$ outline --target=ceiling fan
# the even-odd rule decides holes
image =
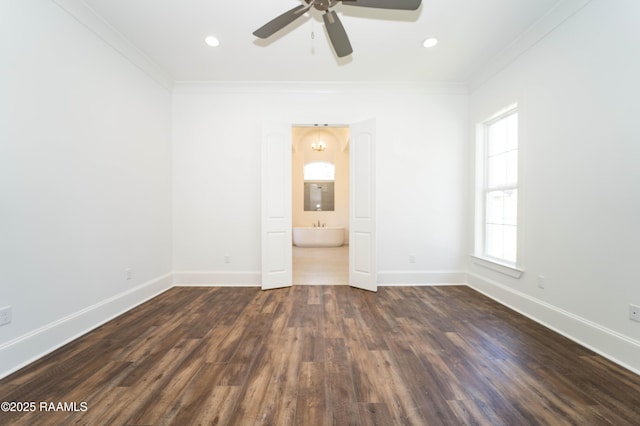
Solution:
[[[257,38],[266,39],[281,29],[287,26],[313,7],[319,11],[324,12],[323,19],[332,45],[338,57],[343,57],[351,54],[353,50],[345,30],[336,12],[330,9],[340,1],[345,5],[374,8],[404,10],[415,10],[421,5],[421,0],[303,0],[307,5],[300,5],[290,10],[270,21],[253,33]]]

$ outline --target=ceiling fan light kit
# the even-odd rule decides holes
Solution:
[[[340,1],[345,5],[363,7],[386,9],[403,10],[417,10],[421,3],[421,0],[304,0],[306,4],[298,6],[286,12],[270,21],[252,33],[258,38],[265,39],[269,37],[293,22],[308,11],[312,7],[324,13],[323,18],[331,44],[337,56],[342,57],[347,56],[353,52],[353,50],[345,30],[336,12],[330,9]]]

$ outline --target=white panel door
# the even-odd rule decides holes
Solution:
[[[292,149],[291,134],[291,125],[266,124],[263,128],[262,163],[262,290],[292,286],[292,211],[291,200],[292,182],[291,153]]]
[[[376,211],[375,192],[375,120],[369,120],[350,126],[350,211],[349,284],[354,287],[377,292],[376,230],[375,215]]]

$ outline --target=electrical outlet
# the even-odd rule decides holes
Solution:
[[[640,306],[639,306],[631,304],[629,306],[629,319],[635,321],[640,322]]]
[[[125,268],[125,276],[127,281],[132,280],[133,274],[133,272],[131,268],[127,268],[126,270]]]
[[[12,319],[12,310],[11,306],[5,306],[7,307],[0,308],[0,326],[5,325],[11,323]]]
[[[543,275],[539,275],[537,278],[537,284],[538,288],[543,289],[545,288],[545,278]]]
[[[411,264],[415,264],[416,262],[416,260],[415,255],[409,255],[409,263]]]
[[[224,262],[227,264],[230,264],[231,263],[231,259],[229,255],[226,255],[224,258]]]

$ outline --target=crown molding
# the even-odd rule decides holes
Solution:
[[[521,34],[495,57],[487,62],[485,66],[481,67],[479,71],[471,75],[468,81],[469,92],[472,92],[481,86],[495,75],[504,69],[519,57],[534,46],[545,37],[587,5],[592,0],[563,0],[558,3],[541,18]]]
[[[113,27],[96,12],[82,0],[51,0],[57,5],[101,39],[111,47],[167,90],[171,90],[173,86],[173,80],[169,74],[137,48],[122,34]]]
[[[561,0],[546,14],[470,77],[467,82],[436,82],[374,81],[368,82],[318,81],[314,82],[298,81],[203,81],[199,82],[181,81],[175,82],[169,74],[141,51],[123,35],[82,0],[51,0],[56,4],[128,60],[167,90],[174,90],[185,93],[298,93],[302,94],[335,93],[370,93],[374,92],[397,93],[450,94],[467,94],[474,91],[514,61],[588,4],[592,0]]]
[[[235,81],[203,81],[199,82],[177,81],[173,87],[176,93],[210,93],[245,94],[250,93],[271,94],[321,94],[344,93],[376,93],[380,92],[389,93],[414,94],[468,94],[468,89],[466,83],[435,83],[404,81],[373,81],[369,82],[355,81]]]

